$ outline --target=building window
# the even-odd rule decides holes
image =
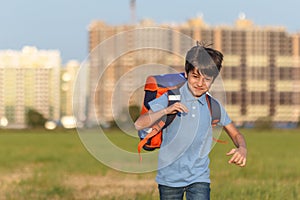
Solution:
[[[257,91],[253,92],[250,93],[251,101],[250,100],[251,105],[266,105],[268,102],[268,93],[266,92],[255,92]]]
[[[293,93],[291,92],[280,92],[279,95],[279,101],[280,105],[291,105],[293,104],[292,97]]]
[[[223,74],[222,72],[222,78],[230,80],[235,80],[240,79],[240,72],[238,68],[239,67],[233,67],[227,66],[222,69]]]
[[[279,74],[280,80],[291,80],[293,76],[293,68],[291,67],[283,67],[279,68]]]
[[[239,103],[240,96],[238,92],[226,92],[227,104],[232,105],[238,105]]]
[[[250,74],[251,80],[268,80],[268,69],[265,67],[251,67],[250,70]]]

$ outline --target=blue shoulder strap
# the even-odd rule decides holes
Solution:
[[[180,93],[179,89],[181,88],[175,88],[177,89],[169,90],[168,93],[168,106],[169,106],[177,102],[180,102]],[[175,118],[177,114],[168,114],[166,120],[166,122],[163,128],[166,128]]]
[[[220,105],[217,100],[216,100],[212,97],[210,95],[206,94],[206,100],[211,114],[212,120],[212,125],[215,126],[220,122],[221,116],[221,110]]]

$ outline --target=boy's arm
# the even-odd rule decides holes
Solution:
[[[246,143],[244,137],[238,130],[234,125],[235,124],[231,123],[225,126],[224,125],[224,129],[230,137],[237,148],[233,149],[225,155],[232,155],[231,159],[227,162],[232,163],[233,163],[241,167],[244,167],[246,164],[247,150]]]
[[[152,112],[154,111],[150,110],[146,113],[140,116],[139,117],[135,122],[134,124],[136,129],[139,130],[141,130],[145,128],[149,127],[154,124],[157,120],[161,118],[165,115],[166,115],[166,109],[163,109],[156,112]]]
[[[143,130],[141,129],[147,128],[154,124],[154,123],[165,115],[169,114],[173,114],[177,112],[188,112],[187,108],[182,103],[178,102],[177,102],[172,105],[166,108],[160,110],[156,112],[154,112],[151,110],[150,110],[146,113],[140,116],[139,117],[135,122],[134,124],[136,129],[139,130]]]

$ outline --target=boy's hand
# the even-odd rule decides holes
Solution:
[[[246,165],[246,161],[247,149],[244,147],[238,147],[240,148],[233,149],[226,154],[228,156],[232,155],[231,159],[227,162],[229,163],[233,163],[241,167],[244,167]]]
[[[173,104],[165,109],[165,114],[174,114],[178,112],[183,113],[187,113],[188,111],[187,107],[181,103],[179,102],[177,102]]]

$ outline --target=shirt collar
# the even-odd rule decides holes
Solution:
[[[182,97],[180,98],[184,98],[187,101],[199,101],[202,105],[206,104],[206,93],[202,95],[199,97],[194,97],[190,91],[188,87],[188,83],[186,81],[185,83],[180,89],[180,94],[182,94]]]

